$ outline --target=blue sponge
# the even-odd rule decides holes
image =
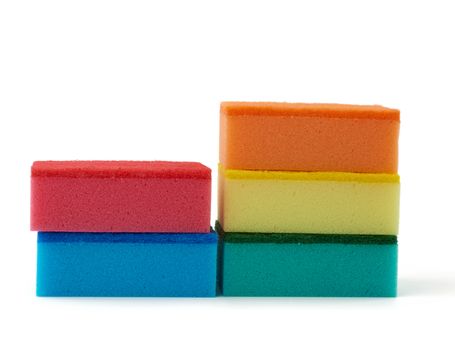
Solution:
[[[216,266],[218,237],[216,233],[133,233],[60,233],[38,232],[37,296],[97,296],[120,297],[136,296],[183,297],[214,297],[216,293]]]

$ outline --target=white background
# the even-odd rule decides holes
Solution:
[[[38,1],[4,0],[0,2],[0,224],[0,349],[255,349],[332,349],[454,348],[455,283],[454,168],[455,12],[452,1],[265,1],[83,1]],[[226,298],[210,299],[48,299],[35,297],[36,234],[29,232],[29,169],[33,160],[66,159],[196,160],[216,168],[218,153],[218,113],[221,100],[328,102],[384,105],[401,109],[400,170],[402,181],[398,299],[320,299]]]

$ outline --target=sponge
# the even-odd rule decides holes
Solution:
[[[35,231],[76,232],[178,232],[198,233],[209,232],[210,222],[211,170],[200,163],[182,162],[142,161],[47,161],[34,163],[32,167],[31,192],[31,229]]]
[[[319,297],[396,297],[397,245],[343,244],[255,243],[233,243],[225,242],[224,249],[222,292],[224,296],[296,296]]]
[[[161,233],[58,233],[38,232],[37,296],[100,296],[125,297],[129,296],[198,297],[214,297],[216,292],[217,233],[195,233],[189,234]]]
[[[329,104],[229,102],[221,103],[220,119],[220,161],[226,169],[305,171],[355,172],[376,173],[397,173],[398,145],[400,111],[394,109],[390,109],[379,106],[364,106]]]
[[[224,296],[296,296],[319,297],[396,297],[397,273],[397,242],[395,236],[390,236],[320,235],[305,235],[243,233],[239,234],[224,233],[223,247],[221,289]]]
[[[398,175],[388,174],[337,173],[329,172],[298,172],[227,170],[219,166],[219,221],[226,232],[296,233],[347,234],[381,234],[394,235],[398,234],[399,210],[399,195],[400,187]]]

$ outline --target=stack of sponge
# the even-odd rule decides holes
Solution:
[[[38,232],[37,296],[168,296],[213,297],[216,291],[217,235],[210,229],[210,214],[211,170],[199,163],[181,162],[90,161],[47,161],[34,163],[32,167],[31,216],[31,228]]]
[[[399,207],[398,145],[399,123],[399,111],[378,106],[362,106],[325,104],[224,102],[221,106],[220,123],[219,207],[217,229],[223,237],[221,273],[222,293],[227,296],[361,296],[390,297],[396,295],[397,266],[397,242]]]

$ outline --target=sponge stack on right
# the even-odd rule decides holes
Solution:
[[[397,275],[397,242],[399,211],[398,140],[400,120],[400,111],[379,106],[362,106],[330,104],[225,102],[221,104],[220,121],[219,210],[217,228],[222,236],[221,291],[225,296],[275,296],[396,297]]]

